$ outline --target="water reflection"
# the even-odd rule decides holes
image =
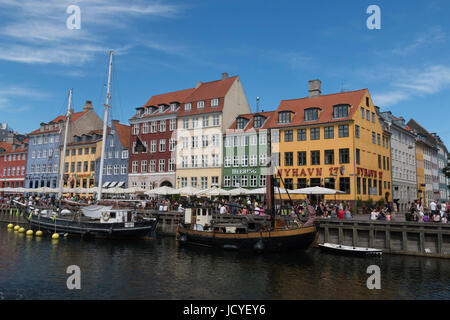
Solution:
[[[257,255],[237,252],[217,251],[199,247],[179,247],[174,238],[159,238],[153,241],[130,241],[84,240],[72,238],[53,240],[48,237],[27,237],[1,228],[0,233],[0,251],[2,255],[0,262],[0,299],[289,299],[450,299],[450,265],[447,260],[385,255],[381,258],[359,258],[324,254],[317,250],[279,254]],[[368,290],[365,284],[369,275],[365,272],[370,264],[380,265],[382,290]],[[68,265],[78,265],[81,270],[81,290],[68,290],[66,286]]]

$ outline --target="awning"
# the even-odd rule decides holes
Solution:
[[[120,187],[124,186],[125,182],[123,181],[122,181],[118,183],[116,187]]]
[[[118,182],[116,181],[115,181],[111,182],[111,184],[109,186],[109,188],[111,188],[115,187]]]
[[[111,183],[109,182],[105,182],[102,187],[105,188]]]

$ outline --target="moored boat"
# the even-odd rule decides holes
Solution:
[[[381,249],[370,248],[362,247],[357,247],[341,245],[337,244],[325,243],[323,244],[318,244],[319,248],[323,251],[342,254],[355,255],[359,255],[363,256],[368,255],[382,255],[383,250]]]

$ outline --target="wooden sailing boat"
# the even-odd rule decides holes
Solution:
[[[217,209],[191,206],[185,209],[185,220],[177,227],[177,238],[181,244],[191,244],[211,247],[228,250],[235,250],[254,251],[259,253],[271,251],[306,250],[318,241],[318,228],[315,222],[315,211],[306,223],[302,223],[299,219],[281,214],[275,210],[274,189],[274,178],[271,174],[267,185],[268,205],[269,215],[219,215]],[[269,149],[270,147],[270,130],[269,132]],[[272,164],[268,163],[269,169]],[[312,207],[307,208],[314,211]]]
[[[159,218],[147,218],[139,216],[133,208],[115,208],[112,206],[96,206],[84,206],[72,211],[68,214],[62,215],[63,211],[45,213],[38,210],[33,210],[31,215],[28,216],[31,225],[52,232],[73,235],[96,237],[119,238],[154,237]],[[102,148],[99,177],[98,201],[101,200],[103,165],[106,140],[108,117],[108,110],[111,106],[109,106],[112,63],[113,51],[110,51],[109,67],[107,93],[104,116]],[[66,118],[66,124],[64,142],[62,163],[65,164],[65,157],[67,142],[68,128],[70,116],[70,110],[72,94],[72,90],[70,90],[68,108]],[[59,199],[62,200],[63,182],[63,169],[61,169],[59,189]]]

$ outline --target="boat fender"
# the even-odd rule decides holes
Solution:
[[[109,212],[102,212],[102,217],[104,221],[108,221],[110,217],[110,216]]]
[[[254,249],[257,253],[261,253],[263,252],[265,247],[263,242],[261,239],[256,243],[255,244],[253,248],[254,248]]]

